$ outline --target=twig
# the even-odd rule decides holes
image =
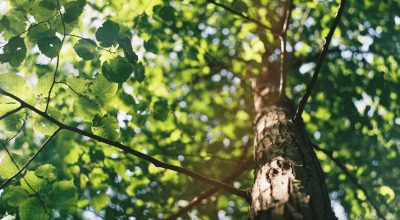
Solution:
[[[118,148],[126,153],[130,154],[147,161],[151,163],[157,167],[159,167],[175,171],[179,173],[184,174],[202,182],[215,186],[217,186],[243,198],[248,199],[248,195],[246,190],[238,189],[232,186],[227,184],[207,177],[195,172],[185,169],[185,168],[166,163],[148,155],[133,149],[132,148],[118,142],[114,141],[98,136],[94,134],[80,129],[76,127],[70,126],[63,123],[52,117],[45,112],[41,111],[33,106],[27,103],[16,96],[0,88],[0,93],[9,97],[10,97],[18,102],[24,107],[29,109],[56,125],[61,129],[64,129],[75,133],[115,147]]]
[[[59,66],[60,57],[60,53],[66,36],[66,28],[62,12],[61,11],[61,6],[59,0],[57,0],[58,9],[59,11],[62,24],[63,28],[63,34],[61,42],[61,46],[56,59],[57,59],[56,64],[55,70],[53,76],[53,80],[50,88],[48,94],[47,102],[46,103],[45,112],[47,112],[51,99],[51,95],[53,88],[55,84],[57,74]]]
[[[263,28],[271,32],[274,36],[278,37],[282,34],[278,31],[276,30],[270,27],[269,27],[255,19],[247,16],[235,10],[213,0],[206,0],[210,3],[225,9],[233,14],[237,15],[241,17],[246,20],[250,21]]]
[[[323,61],[328,51],[329,45],[333,36],[335,30],[340,20],[341,15],[343,12],[346,0],[341,0],[340,5],[339,3],[338,11],[334,20],[331,26],[328,34],[325,39],[323,46],[323,48],[318,58],[316,68],[314,72],[311,80],[307,86],[307,88],[305,93],[300,102],[293,120],[297,121],[300,119],[305,106],[311,94],[312,90],[314,87],[320,71],[322,66]]]
[[[18,112],[22,109],[24,108],[21,106],[19,106],[19,107],[8,112],[1,116],[0,115],[0,120],[4,119],[4,118],[8,117],[8,116]]]
[[[292,9],[293,9],[293,4],[292,0],[289,0],[289,3],[285,11],[284,18],[282,26],[282,33],[279,38],[281,43],[281,47],[280,68],[280,78],[279,93],[281,97],[285,96],[286,76],[286,67],[285,69],[286,63],[286,55],[287,53],[286,48],[287,40],[286,38],[287,34],[287,30],[290,22]]]
[[[61,129],[62,128],[59,128],[41,145],[37,151],[28,161],[22,168],[18,170],[18,172],[8,179],[0,186],[0,190],[4,188],[5,187],[17,177],[18,177],[18,175],[22,173],[39,154],[49,142]]]
[[[364,193],[367,200],[374,208],[377,213],[378,216],[383,219],[386,220],[386,218],[382,212],[380,211],[378,207],[372,199],[368,194],[365,188],[358,182],[357,178],[353,176],[347,168],[337,159],[333,156],[333,152],[330,151],[322,148],[314,144],[313,143],[313,147],[317,150],[323,153],[335,163],[357,188],[358,188]]]
[[[111,51],[111,48],[109,49],[102,47],[98,45],[92,40],[88,38],[83,37],[78,35],[72,34],[66,34],[66,36],[74,37],[77,38],[87,41],[89,43],[90,43],[100,49],[108,52],[114,54],[118,52],[119,51],[123,51],[117,49],[117,51]]]

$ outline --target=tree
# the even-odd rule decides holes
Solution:
[[[129,217],[140,219],[178,218],[223,219],[333,219],[338,218],[363,219],[394,219],[400,215],[398,179],[400,109],[398,105],[399,50],[400,3],[393,1],[271,1],[267,0],[199,1],[139,1],[31,0],[1,1],[0,31],[3,43],[0,55],[0,116],[2,152],[0,158],[0,215],[27,219],[125,219]]]

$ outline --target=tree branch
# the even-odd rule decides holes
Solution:
[[[365,188],[358,182],[357,178],[353,176],[347,168],[337,159],[333,156],[333,152],[330,151],[322,148],[314,144],[313,143],[313,147],[317,150],[323,153],[335,163],[350,180],[355,186],[355,187],[360,189],[365,195],[366,198],[368,202],[372,205],[376,212],[379,217],[386,220],[386,218],[382,212],[379,209],[377,205],[368,194]]]
[[[159,160],[146,154],[142,153],[127,146],[118,142],[107,139],[96,135],[78,128],[67,125],[63,123],[52,117],[45,112],[43,112],[22,100],[16,96],[0,88],[0,93],[9,97],[10,97],[20,103],[22,107],[27,108],[41,116],[57,126],[61,129],[64,129],[98,141],[118,148],[126,153],[130,154],[147,161],[151,163],[157,167],[159,167],[175,171],[179,173],[184,174],[202,182],[215,186],[217,186],[243,198],[248,199],[248,193],[244,190],[238,189],[232,186],[227,184],[204,176],[195,172],[185,169],[185,168],[166,163]]]
[[[295,114],[294,119],[296,121],[300,119],[305,106],[311,94],[312,90],[314,87],[320,71],[322,66],[323,61],[328,51],[329,45],[333,36],[335,30],[340,20],[341,15],[343,12],[346,0],[341,0],[340,5],[339,3],[338,11],[334,20],[331,26],[328,34],[325,39],[323,47],[318,58],[316,68],[314,72],[311,80],[307,86],[306,92],[305,93],[300,102]]]
[[[286,53],[287,55],[286,46],[287,40],[286,38],[287,34],[287,30],[290,22],[292,9],[293,9],[293,4],[292,0],[288,0],[289,2],[285,11],[284,18],[282,26],[282,33],[279,38],[281,43],[281,47],[280,68],[280,78],[279,93],[281,97],[285,96],[286,76],[286,67],[285,69],[286,63]]]
[[[207,198],[216,192],[221,188],[217,186],[214,186],[214,187],[202,192],[199,196],[195,197],[189,204],[181,209],[176,213],[168,217],[167,220],[173,220],[188,212],[196,206],[200,204],[203,200]],[[232,182],[235,179],[239,176],[250,167],[253,163],[253,159],[254,158],[250,157],[242,163],[237,166],[233,169],[233,172],[224,178],[223,182],[228,183]]]
[[[18,112],[22,109],[24,108],[21,106],[19,106],[19,107],[8,112],[1,116],[0,115],[0,120],[4,119],[4,118],[8,117],[8,116]]]
[[[237,15],[244,19],[256,24],[256,25],[261,27],[271,32],[274,36],[279,37],[281,34],[279,31],[267,26],[264,24],[263,24],[257,20],[253,18],[247,16],[235,10],[213,0],[207,0],[208,2],[217,6],[223,8],[228,11],[232,13],[233,14]]]
[[[18,170],[18,172],[8,179],[0,186],[0,190],[4,188],[5,187],[17,177],[18,177],[18,175],[22,173],[39,154],[49,142],[61,129],[59,128],[41,145],[37,151],[28,161],[22,168]]]
[[[51,98],[51,94],[56,81],[56,76],[58,71],[60,58],[60,54],[66,35],[66,28],[62,12],[61,11],[61,6],[59,0],[57,0],[58,10],[59,11],[62,24],[63,30],[63,35],[62,37],[60,50],[57,55],[57,58],[56,65],[51,86],[48,93],[48,96],[45,108],[45,112],[47,112],[50,102]]]

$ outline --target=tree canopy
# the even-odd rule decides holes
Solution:
[[[135,0],[0,0],[0,181],[0,216],[15,216],[21,219],[128,219],[165,219],[178,213],[183,219],[245,219],[248,215],[248,203],[241,196],[254,180],[252,169],[253,120],[255,116],[251,83],[251,78],[260,74],[266,61],[276,73],[283,67],[287,75],[285,94],[297,103],[302,99],[317,64],[317,59],[338,9],[340,1],[212,0]],[[324,172],[333,207],[339,219],[396,219],[400,214],[400,163],[400,112],[399,101],[400,5],[399,1],[348,0],[326,53],[315,88],[302,113],[306,129],[313,141]],[[285,16],[289,17],[285,38],[284,67],[282,61],[280,28]]]

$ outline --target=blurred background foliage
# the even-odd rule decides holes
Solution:
[[[223,179],[240,162],[251,156],[253,150],[242,150],[252,143],[253,100],[248,75],[258,74],[266,61],[272,67],[279,64],[279,39],[257,25],[207,1],[115,0],[60,0],[65,27],[58,12],[57,0],[0,0],[0,43],[2,53],[0,57],[0,86],[44,111],[55,68],[59,65],[48,113],[63,122],[117,141],[169,163],[178,165],[216,179]],[[314,142],[322,148],[330,151],[358,180],[388,219],[396,219],[400,214],[400,165],[399,161],[400,145],[399,69],[400,3],[396,1],[349,0],[333,39],[314,94],[303,115],[307,130]],[[174,172],[161,169],[110,147],[62,130],[29,167],[25,175],[0,192],[0,216],[18,216],[25,219],[46,218],[50,215],[57,219],[151,219],[164,218],[176,212],[209,186]],[[288,85],[285,92],[297,103],[303,94],[315,66],[316,58],[336,12],[339,1],[295,0],[288,32]],[[4,145],[21,164],[29,158],[43,141],[58,128],[32,112],[22,110],[0,121],[0,139],[4,143],[18,132],[17,136]],[[378,219],[375,210],[366,200],[367,195],[355,186],[330,158],[318,151],[334,208],[339,219]],[[249,205],[242,199],[220,191],[182,217],[197,219],[247,219]],[[236,11],[272,27],[279,27],[284,1],[256,0],[219,1]],[[0,175],[3,182],[17,170],[2,148]],[[254,174],[250,169],[233,182],[234,186],[243,188],[251,186]],[[18,107],[5,97],[1,97],[0,115]],[[23,180],[33,183],[36,193]]]

